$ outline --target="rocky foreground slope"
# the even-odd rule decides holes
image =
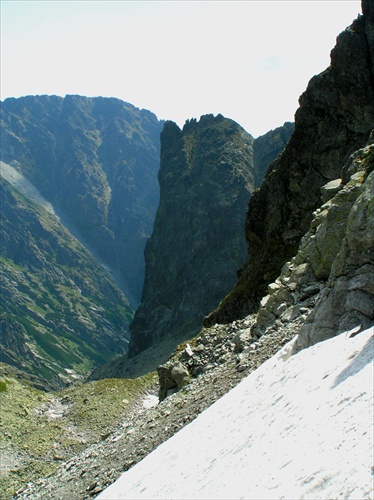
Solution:
[[[199,416],[189,425],[163,444],[97,497],[110,500],[129,499],[229,499],[290,498],[294,499],[373,498],[373,481],[372,451],[374,444],[372,429],[372,408],[374,397],[373,369],[374,329],[370,328],[354,337],[348,332],[302,351],[295,356],[290,356],[292,342]]]
[[[139,391],[135,402],[126,396],[127,405],[123,401],[123,389],[118,385],[121,379],[107,379],[107,386],[105,380],[89,383],[90,391],[86,397],[89,406],[88,417],[95,419],[95,405],[97,405],[97,422],[105,427],[105,409],[102,405],[103,399],[99,390],[95,391],[95,384],[104,384],[103,387],[111,387],[110,400],[105,401],[111,414],[117,413],[117,424],[113,421],[96,439],[94,443],[87,446],[79,453],[69,452],[66,441],[60,439],[59,444],[60,460],[48,465],[55,471],[45,478],[32,463],[28,468],[29,476],[23,473],[25,466],[19,462],[19,457],[13,458],[13,465],[6,471],[8,478],[3,480],[3,485],[8,485],[11,479],[17,499],[43,499],[47,497],[52,500],[70,498],[75,500],[93,498],[107,486],[114,482],[124,470],[127,470],[196,417],[205,409],[236,385],[249,373],[257,368],[279,350],[292,336],[292,332],[269,336],[251,346],[251,356],[238,352],[235,347],[237,336],[252,323],[254,319],[250,317],[236,324],[222,326],[205,333],[212,338],[211,348],[206,353],[210,352],[211,362],[207,364],[205,372],[197,378],[192,378],[189,384],[182,390],[174,393],[158,404],[158,388],[152,380]],[[55,424],[67,429],[72,421],[77,423],[81,433],[84,429],[78,411],[85,409],[82,400],[84,388],[79,397],[67,394],[58,396],[63,408],[59,419],[54,420]],[[39,413],[39,427],[42,423],[46,428],[54,422],[44,414],[45,402],[34,405]],[[218,363],[212,359],[220,349],[222,358]],[[153,356],[155,351],[151,348],[140,355]],[[133,363],[136,370],[137,356],[128,363]],[[34,470],[33,483],[24,484],[31,479]],[[34,425],[35,433],[39,429]]]
[[[162,401],[152,408],[144,408],[140,394],[138,403],[118,415],[117,426],[113,423],[108,434],[76,455],[65,458],[52,476],[40,480],[21,489],[18,498],[36,499],[47,498],[55,499],[68,498],[81,499],[94,497],[118,477],[192,420],[277,352],[286,342],[295,339],[288,352],[291,356],[303,347],[335,334],[344,324],[352,327],[347,342],[359,337],[366,326],[374,324],[372,315],[374,273],[372,252],[373,248],[373,155],[374,146],[371,144],[353,155],[349,163],[350,179],[343,183],[329,184],[322,189],[321,208],[317,211],[295,259],[285,266],[278,280],[269,286],[269,292],[258,313],[233,322],[205,328],[194,338],[180,345],[172,357],[158,368],[160,387],[148,386],[155,402],[158,395]],[[125,376],[131,377],[131,364],[135,374],[140,364],[158,357],[153,347],[121,365]],[[309,260],[315,265],[320,262],[329,273],[329,279],[316,279]],[[351,419],[345,433],[350,435],[347,445],[355,446],[356,419]],[[352,483],[339,478],[338,482],[344,498],[349,498]],[[313,251],[322,234],[325,251],[313,261]],[[367,463],[358,465],[355,474],[367,476]],[[301,435],[291,460],[297,459],[303,439]],[[239,424],[239,435],[248,437],[248,428]],[[353,400],[348,411],[362,413]],[[346,458],[337,454],[335,464],[347,463]],[[362,358],[356,352],[351,355],[352,364]],[[328,358],[322,369],[328,374],[331,368]],[[339,246],[338,250],[330,253],[330,244]],[[314,327],[322,336],[312,335],[310,329]],[[317,442],[316,457],[324,444]],[[123,404],[121,398],[115,398],[114,406]],[[370,498],[370,492],[362,490],[363,498]],[[347,274],[337,275],[339,269],[349,270]],[[373,378],[365,371],[365,383]],[[337,343],[335,349],[338,357],[342,354]],[[96,400],[91,397],[87,399],[94,405]],[[328,399],[319,407],[324,410]],[[325,470],[319,470],[319,476],[325,474]],[[336,487],[336,480],[329,483]],[[366,244],[367,251],[362,251]]]
[[[247,241],[253,246],[249,266],[259,265],[258,272],[252,267],[253,277],[244,270],[239,284],[207,322],[197,336],[180,345],[168,361],[158,367],[161,402],[152,408],[143,407],[143,394],[138,393],[138,404],[127,406],[114,388],[112,404],[121,409],[109,429],[87,447],[74,455],[67,448],[53,475],[45,477],[39,472],[34,483],[25,485],[21,464],[16,461],[6,472],[5,482],[10,479],[20,487],[18,498],[82,499],[95,497],[119,476],[194,418],[297,335],[290,352],[290,364],[304,356],[299,350],[350,328],[348,339],[358,343],[364,329],[374,325],[373,158],[373,72],[372,59],[374,10],[371,2],[364,0],[363,15],[339,37],[330,68],[311,82],[301,104],[293,135],[285,151],[273,165],[249,210]],[[365,484],[370,469],[356,457],[351,469],[346,469],[347,456],[334,454],[339,490],[328,490],[332,496],[372,498]],[[345,359],[339,358],[344,351],[336,340],[334,354],[347,369],[341,374],[335,373],[339,388],[347,388],[355,375],[366,385],[372,374],[359,363],[366,357],[355,349]],[[370,410],[361,406],[359,397],[349,405],[349,425],[341,431],[351,438],[347,441],[354,456],[355,444],[369,443],[366,428],[356,432],[359,417],[370,415]],[[129,360],[123,360],[117,365],[129,377],[148,361],[157,358],[154,346]],[[300,435],[291,458],[304,457],[303,442],[311,443],[317,460],[326,440],[309,439],[308,425]],[[326,473],[331,472],[329,461],[323,461],[323,469],[312,469],[321,480],[320,487],[327,487]],[[328,383],[332,367],[326,359],[319,385]],[[249,440],[253,430],[239,420],[238,434]],[[328,407],[330,398],[308,400],[316,411],[320,400],[322,412]],[[361,488],[355,492],[350,477],[365,477],[365,483],[356,482]],[[81,404],[95,405],[95,395],[92,391]],[[61,412],[60,425],[68,427],[67,415]],[[5,428],[7,444],[12,443],[12,432]],[[316,484],[310,475],[304,482],[304,487]],[[337,405],[345,409],[343,391]],[[271,442],[260,453],[272,453]],[[157,396],[157,389],[150,383],[151,396]],[[50,425],[50,421],[44,416],[43,425]],[[302,377],[303,365],[295,378]],[[244,403],[251,405],[251,394]],[[345,477],[339,476],[340,471],[348,472]],[[287,463],[275,462],[287,469]],[[253,308],[257,311],[252,314],[246,313]],[[8,387],[6,379],[0,387]],[[272,418],[267,412],[264,419]],[[301,497],[300,490],[293,493]]]

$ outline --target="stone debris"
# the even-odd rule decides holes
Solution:
[[[16,500],[33,500],[71,498],[75,500],[91,499],[112,483],[122,474],[183,427],[193,420],[214,402],[236,385],[247,375],[272,356],[294,336],[294,324],[281,325],[283,329],[258,338],[248,332],[255,323],[255,315],[228,325],[216,325],[207,329],[203,329],[198,337],[181,348],[159,371],[165,375],[165,380],[170,384],[176,384],[166,398],[157,404],[158,398],[157,394],[148,394],[127,414],[126,418],[107,438],[91,445],[82,452],[59,464],[55,474],[49,477],[27,485],[15,495]],[[188,384],[178,389],[176,381],[170,382],[172,370],[174,376],[182,374],[181,381],[186,380],[188,371]],[[238,338],[243,352],[237,352]],[[153,406],[145,405],[144,401],[152,401]]]

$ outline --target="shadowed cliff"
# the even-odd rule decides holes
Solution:
[[[147,244],[145,253],[146,273],[141,305],[136,312],[131,328],[130,354],[134,354],[168,337],[180,338],[193,332],[201,326],[203,318],[231,288],[236,280],[236,269],[244,263],[246,255],[246,245],[244,235],[245,210],[250,194],[254,189],[253,154],[253,138],[234,122],[221,116],[205,115],[198,122],[194,120],[187,122],[182,130],[172,122],[166,122],[161,137],[161,160],[159,176],[160,188],[160,205],[157,212],[153,233]]]
[[[248,265],[242,269],[238,283],[233,290],[222,302],[218,308],[204,320],[205,326],[221,323],[227,323],[257,310],[261,299],[266,293],[268,284],[275,280],[285,262],[295,255],[301,238],[308,228],[314,211],[320,204],[320,188],[329,181],[341,177],[341,169],[353,152],[366,145],[374,122],[374,15],[372,2],[363,2],[363,14],[338,36],[336,45],[331,54],[331,64],[324,72],[312,78],[306,90],[300,97],[300,107],[295,114],[295,129],[283,153],[271,166],[261,187],[250,199],[246,224],[246,235],[249,256]]]

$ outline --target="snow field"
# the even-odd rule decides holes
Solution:
[[[289,356],[293,341],[200,415],[196,419],[151,453],[98,496],[99,500],[136,499],[257,499],[373,499],[373,375],[374,327],[351,337],[349,331],[304,350],[293,356]]]

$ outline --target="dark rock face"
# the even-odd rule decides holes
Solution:
[[[129,335],[128,325],[132,317],[132,309],[120,289],[114,284],[111,276],[73,236],[59,222],[57,218],[19,193],[5,180],[1,178],[1,221],[0,240],[1,244],[0,291],[2,306],[0,325],[1,361],[16,367],[45,389],[57,389],[73,378],[78,377],[94,366],[103,364],[116,355],[126,351]]]
[[[108,266],[117,274],[119,283],[134,306],[139,303],[144,276],[144,245],[151,233],[159,198],[157,175],[159,164],[159,136],[163,124],[151,112],[139,109],[118,99],[110,98],[92,98],[70,95],[64,98],[53,96],[32,96],[16,99],[6,99],[1,105],[2,160],[14,167],[29,179],[49,201],[60,208],[70,224]]]
[[[253,148],[255,176],[255,187],[258,188],[261,184],[265,176],[267,170],[270,165],[284,149],[287,144],[294,129],[294,123],[287,122],[282,126],[277,128],[255,139]]]
[[[271,166],[261,187],[250,199],[246,225],[246,235],[249,251],[249,263],[243,271],[237,285],[216,311],[210,314],[205,321],[206,326],[239,318],[257,309],[261,298],[266,294],[267,285],[275,280],[285,262],[295,255],[301,238],[308,228],[314,211],[320,204],[320,188],[328,182],[341,176],[341,169],[353,152],[366,145],[374,120],[374,22],[371,2],[363,2],[364,15],[355,20],[349,28],[339,35],[336,46],[331,53],[331,64],[327,70],[311,79],[307,89],[300,98],[300,106],[295,117],[295,129],[283,153]]]
[[[234,122],[221,116],[205,115],[198,121],[194,120],[187,122],[182,131],[172,122],[167,122],[161,135],[161,162],[159,175],[160,189],[160,205],[157,212],[153,234],[147,244],[145,253],[146,263],[146,274],[141,305],[136,312],[131,328],[130,353],[135,354],[165,338],[172,337],[178,338],[191,334],[202,325],[203,318],[225,295],[236,281],[236,269],[244,264],[246,256],[246,245],[244,236],[245,210],[254,187],[253,154],[253,138]]]

